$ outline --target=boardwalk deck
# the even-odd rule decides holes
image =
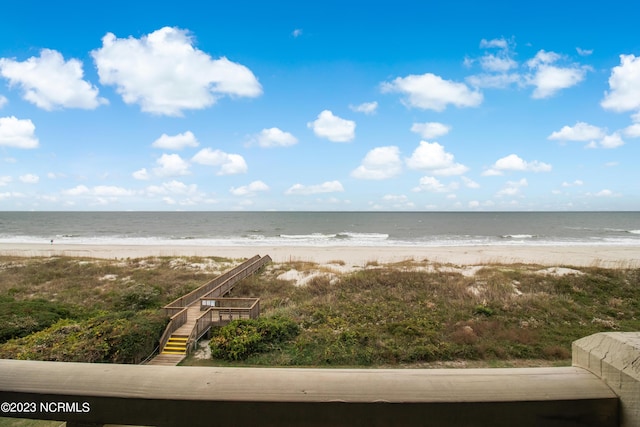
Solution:
[[[160,341],[160,353],[146,364],[153,365],[175,366],[184,359],[193,345],[213,324],[227,321],[233,318],[248,317],[257,317],[259,313],[258,299],[251,299],[252,304],[249,308],[231,307],[240,300],[223,298],[240,280],[254,273],[271,260],[268,255],[261,257],[257,255],[233,269],[184,296],[165,306],[165,310],[173,315]],[[219,306],[227,300],[235,302],[225,307]],[[213,305],[203,306],[203,301]]]

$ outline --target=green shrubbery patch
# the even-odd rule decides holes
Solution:
[[[294,338],[299,332],[299,326],[290,319],[279,317],[263,317],[265,318],[235,320],[224,326],[214,331],[214,335],[210,342],[212,357],[232,361],[244,360],[251,355],[272,350],[280,344]]]

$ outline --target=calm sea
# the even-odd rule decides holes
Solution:
[[[49,243],[52,239],[57,243],[102,244],[161,245],[165,244],[245,246],[289,245],[312,246],[406,246],[496,245],[640,245],[640,212],[427,212],[145,212],[0,212],[0,243]]]

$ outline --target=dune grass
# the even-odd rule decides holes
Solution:
[[[297,261],[273,265],[239,283],[232,292],[234,297],[260,297],[262,316],[293,320],[299,328],[298,335],[233,364],[279,366],[413,366],[452,361],[480,361],[492,367],[521,360],[540,360],[555,364],[569,364],[571,341],[601,331],[640,331],[640,269],[587,267],[564,271],[564,275],[533,265],[516,264],[463,267],[416,261],[387,265],[373,262],[352,272],[336,274],[332,267]],[[0,357],[48,360],[137,363],[154,349],[166,321],[159,307],[193,289],[240,262],[226,259],[177,257],[110,260],[71,258],[4,258],[0,258]],[[302,285],[278,279],[278,275],[293,269],[306,274],[319,273]],[[229,364],[214,359],[210,364]],[[192,364],[205,363],[189,359]]]

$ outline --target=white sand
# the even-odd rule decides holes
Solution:
[[[0,243],[0,255],[21,256],[75,256],[97,258],[138,258],[152,256],[215,256],[231,258],[244,258],[256,255],[270,255],[275,262],[300,261],[310,261],[324,264],[338,260],[353,266],[361,266],[371,262],[387,263],[407,260],[436,262],[458,265],[480,265],[490,263],[516,263],[539,264],[547,266],[597,266],[614,268],[618,267],[640,267],[640,246],[471,246],[437,247],[296,247],[289,246],[271,247],[264,246],[248,247],[210,247],[181,245],[163,246],[105,245],[29,244],[14,244]]]

